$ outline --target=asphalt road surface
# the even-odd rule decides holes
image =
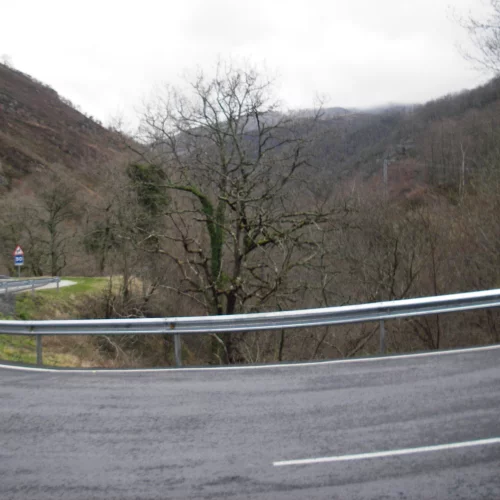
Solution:
[[[242,369],[108,373],[35,372],[0,368],[0,496],[1,500],[179,499],[183,498],[210,499],[439,499],[500,500],[500,345],[490,349],[439,355],[350,362]]]
[[[32,289],[31,285],[23,286],[21,287],[15,286],[15,282],[9,280],[9,286],[7,290],[4,286],[0,288],[0,294],[11,293],[30,292]],[[36,286],[34,290],[54,289],[58,287],[58,283],[49,283],[42,286]],[[76,284],[76,282],[69,280],[59,280],[59,288],[64,287],[71,286]]]

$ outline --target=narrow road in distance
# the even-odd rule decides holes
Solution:
[[[500,345],[488,348],[430,355],[373,359],[348,362],[233,369],[107,372],[42,372],[0,368],[0,496],[3,500],[178,499],[395,499],[500,499]]]
[[[32,290],[31,284],[23,286],[15,286],[15,281],[9,281],[8,289],[5,287],[5,283],[0,282],[3,286],[0,287],[0,294],[13,293],[28,292]],[[35,286],[35,290],[53,289],[58,288],[72,286],[76,284],[76,282],[69,280],[60,280],[59,283],[50,283],[43,285],[39,286]]]

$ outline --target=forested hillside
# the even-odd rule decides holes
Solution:
[[[77,110],[70,101],[58,95],[56,91],[31,77],[5,65],[0,63],[0,163],[1,186],[8,187],[28,174],[38,172],[57,171],[57,166],[87,175],[93,175],[98,164],[105,160],[109,160],[123,149],[123,140],[119,135],[108,130],[88,116]]]
[[[92,317],[226,314],[347,304],[499,287],[500,209],[500,80],[495,79],[482,87],[421,105],[389,107],[375,111],[332,109],[286,113],[275,104],[272,85],[261,75],[245,69],[224,66],[214,78],[200,77],[187,93],[171,89],[144,108],[139,136],[123,150],[124,139],[65,104],[54,91],[17,72],[0,65],[0,158],[4,178],[0,226],[4,272],[12,272],[11,252],[18,243],[26,250],[26,274],[69,274],[119,276],[121,285],[82,308],[81,316]],[[230,363],[351,356],[376,351],[375,325],[352,326],[263,334],[226,334],[205,339],[189,338],[186,356],[192,362]],[[387,324],[390,351],[445,347],[500,341],[497,312],[490,311],[461,316],[416,318]],[[139,349],[145,354],[156,347],[139,338],[117,340],[123,344],[105,347],[118,357]]]

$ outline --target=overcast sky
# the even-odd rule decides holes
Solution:
[[[2,26],[0,30],[0,55],[8,56],[15,67],[48,84],[87,112],[106,123],[119,113],[132,122],[136,110],[155,85],[164,82],[179,84],[182,74],[199,66],[209,71],[218,58],[246,59],[278,76],[280,96],[289,108],[312,107],[316,93],[329,95],[328,106],[363,107],[393,102],[416,103],[466,88],[471,88],[486,80],[486,76],[473,70],[457,51],[457,44],[467,44],[467,36],[453,19],[452,11],[482,15],[486,6],[485,0],[255,0],[248,2],[237,0],[14,0],[2,4]]]

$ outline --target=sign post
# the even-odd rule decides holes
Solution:
[[[21,246],[17,245],[13,253],[14,259],[14,265],[17,267],[18,271],[18,277],[22,276],[21,275],[21,268],[24,264],[24,252],[21,247]]]

